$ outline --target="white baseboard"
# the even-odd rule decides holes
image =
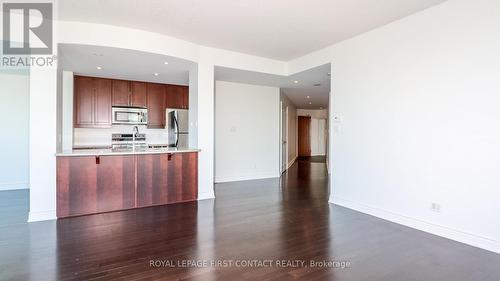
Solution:
[[[297,156],[288,163],[287,168],[288,169],[295,163],[298,157]]]
[[[268,174],[252,175],[240,176],[236,176],[222,177],[216,178],[215,182],[218,183],[233,182],[251,180],[257,180],[261,179],[276,178],[280,176],[273,173],[274,174]]]
[[[12,190],[25,189],[29,189],[29,184],[27,183],[0,183],[0,191],[5,190]]]
[[[29,214],[28,222],[33,222],[49,220],[53,220],[57,219],[55,210],[51,210],[49,211],[40,211],[36,212],[30,211]]]
[[[198,193],[198,200],[214,199],[215,197],[214,193],[212,192],[206,192],[204,193]]]
[[[500,241],[450,228],[448,227],[431,223],[392,212],[378,208],[362,204],[339,198],[334,198],[328,202],[357,211],[383,219],[389,221],[419,230],[459,242],[497,253],[500,253]]]

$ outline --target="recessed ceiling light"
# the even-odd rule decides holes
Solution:
[[[305,97],[308,99],[311,97],[309,96]]]
[[[154,76],[159,76],[159,73],[153,73]]]
[[[169,63],[165,61],[164,64],[166,65],[170,64]]]
[[[300,82],[296,80],[292,82],[294,82],[296,84]]]
[[[96,68],[97,70],[101,70],[103,68],[101,66],[97,66]]]
[[[310,106],[312,103],[313,102],[309,102]]]

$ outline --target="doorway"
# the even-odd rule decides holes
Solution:
[[[298,156],[301,157],[307,156],[311,156],[311,140],[310,132],[311,124],[311,117],[309,116],[298,116]]]

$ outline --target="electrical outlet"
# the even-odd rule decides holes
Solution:
[[[440,213],[441,211],[441,205],[438,203],[432,202],[431,205],[431,210],[434,212]]]

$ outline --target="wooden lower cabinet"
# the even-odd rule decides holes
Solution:
[[[137,207],[142,207],[197,200],[197,153],[179,153],[177,154],[163,154],[141,155],[137,155]]]
[[[57,216],[61,217],[74,216],[134,208],[135,204],[135,156],[88,156],[84,157],[57,157]]]
[[[197,200],[197,173],[197,152],[188,153],[115,156],[107,156],[57,157],[57,218],[99,213],[142,207]]]

